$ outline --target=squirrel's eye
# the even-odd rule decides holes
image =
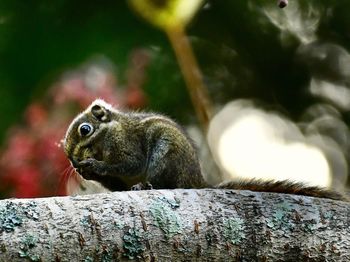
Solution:
[[[88,123],[83,123],[79,125],[78,130],[79,134],[83,137],[85,137],[91,135],[93,133],[94,129],[92,125]]]

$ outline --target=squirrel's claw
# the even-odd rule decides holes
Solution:
[[[152,183],[151,185],[148,181],[144,183],[141,182],[136,184],[132,186],[130,190],[134,191],[145,190],[152,190],[153,188]]]

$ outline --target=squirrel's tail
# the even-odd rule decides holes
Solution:
[[[323,198],[327,198],[335,200],[339,200],[348,202],[350,201],[349,197],[344,194],[339,193],[325,188],[314,186],[308,186],[302,183],[296,182],[292,182],[288,180],[276,181],[271,180],[269,181],[265,181],[254,179],[251,180],[234,181],[224,182],[219,184],[213,187],[216,188],[225,189],[244,190],[248,190],[260,192],[269,192],[291,194],[309,196]]]

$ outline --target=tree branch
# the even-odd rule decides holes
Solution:
[[[0,201],[0,261],[21,261],[25,258],[31,261],[116,261],[133,259],[144,261],[329,261],[350,261],[350,204],[344,202],[300,196],[246,191],[218,190],[209,189],[199,190],[179,190],[160,190],[119,192],[72,197],[60,197],[36,199],[13,199]]]

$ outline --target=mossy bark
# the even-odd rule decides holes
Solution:
[[[62,197],[35,199],[12,199],[0,201],[0,261],[120,261],[124,260],[151,261],[350,261],[350,204],[345,202],[290,195],[244,191],[202,189],[204,190],[162,190],[119,192],[72,197]]]

